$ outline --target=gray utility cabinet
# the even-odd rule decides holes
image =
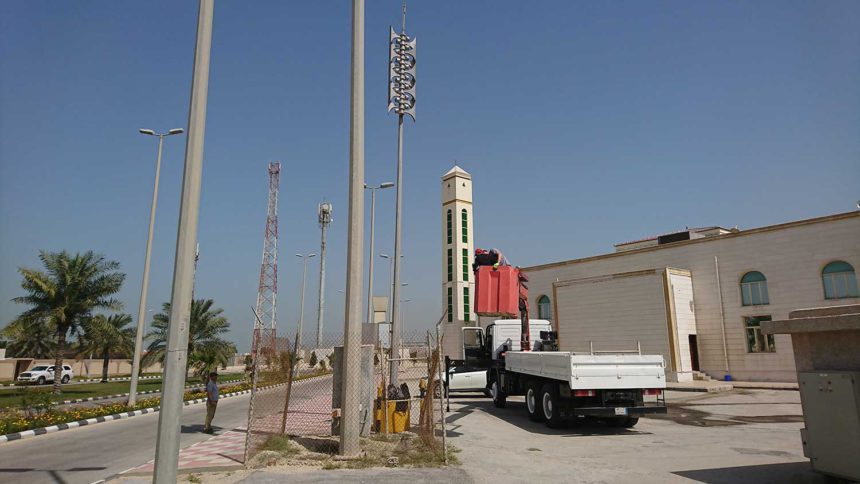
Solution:
[[[816,471],[835,476],[850,479],[860,476],[860,372],[848,371],[828,371],[824,372],[799,372],[799,387],[805,416],[806,428],[801,430],[804,455],[809,458]]]

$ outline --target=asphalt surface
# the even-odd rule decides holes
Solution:
[[[145,463],[154,458],[155,443],[159,413],[136,416],[130,419],[103,423],[27,439],[0,444],[0,483],[90,483]],[[221,400],[213,424],[216,430],[237,428],[247,424],[247,410],[250,396],[246,394]],[[201,432],[206,409],[204,403],[183,407],[180,441],[182,448],[212,437]]]
[[[714,484],[807,483],[822,484],[830,481],[812,471],[808,460],[803,454],[799,430],[803,425],[798,391],[760,390],[735,390],[725,394],[667,392],[668,414],[642,418],[634,429],[619,429],[594,421],[571,424],[555,430],[529,420],[522,397],[509,398],[507,408],[496,409],[489,399],[461,396],[451,399],[451,414],[447,417],[448,442],[461,450],[457,455],[463,463],[462,467],[474,482],[498,484],[512,482],[631,483],[704,482]]]

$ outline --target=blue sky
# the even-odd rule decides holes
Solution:
[[[427,327],[440,315],[440,177],[455,161],[474,175],[476,244],[501,248],[516,265],[527,265],[609,252],[613,243],[689,226],[712,225],[751,227],[852,210],[860,197],[860,4],[854,1],[802,2],[598,2],[426,1],[411,1],[407,27],[418,40],[418,122],[406,124],[404,271],[407,327]],[[197,2],[18,1],[0,3],[0,325],[24,309],[8,301],[21,293],[17,266],[37,266],[37,250],[96,251],[120,262],[129,276],[120,296],[128,313],[136,314],[157,140],[137,134],[139,126],[161,130],[186,126]],[[214,299],[234,325],[230,336],[244,349],[249,341],[265,219],[267,162],[281,160],[279,327],[293,331],[297,322],[301,263],[293,254],[320,250],[315,205],[325,197],[335,205],[328,257],[326,329],[342,330],[347,205],[350,2],[220,1],[216,2],[199,237],[201,254],[197,295]],[[366,22],[366,175],[371,184],[394,179],[396,118],[386,113],[387,25],[400,23],[400,1],[367,1]],[[170,293],[184,137],[166,139],[154,247],[149,307],[158,309]],[[393,189],[378,197],[377,253],[393,250]],[[317,265],[309,267],[305,328],[313,328],[316,318]],[[388,280],[387,262],[379,261],[375,288],[384,294]]]

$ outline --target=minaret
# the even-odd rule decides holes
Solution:
[[[442,176],[442,265],[442,299],[443,309],[448,308],[448,313],[443,323],[444,333],[444,342],[443,353],[454,359],[462,359],[462,327],[478,324],[474,308],[474,277],[471,267],[474,251],[472,191],[472,179],[469,173],[456,165]]]

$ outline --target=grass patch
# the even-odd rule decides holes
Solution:
[[[118,382],[94,383],[63,385],[61,395],[51,397],[56,404],[64,401],[129,393],[130,381],[120,381]],[[21,389],[17,388],[0,389],[0,408],[18,407],[22,405]],[[138,392],[161,390],[162,382],[159,378],[149,380],[138,380]],[[41,390],[50,392],[53,387],[49,384],[41,386],[30,385],[26,387],[33,391]],[[220,375],[221,382],[236,380],[241,378],[243,374]],[[196,378],[188,378],[185,385],[202,386]]]
[[[74,385],[63,385],[61,395],[52,396],[52,400],[57,403],[67,400],[81,399],[125,393],[129,391],[130,382],[110,382],[106,383],[97,383]],[[21,389],[0,389],[0,408],[17,407],[22,405]],[[144,391],[157,390],[161,388],[161,380],[139,380],[138,391]],[[51,391],[51,385],[33,386],[27,387],[32,391]]]
[[[285,455],[291,455],[299,452],[295,445],[293,445],[288,436],[282,436],[277,435],[269,437],[260,449],[278,452]]]

